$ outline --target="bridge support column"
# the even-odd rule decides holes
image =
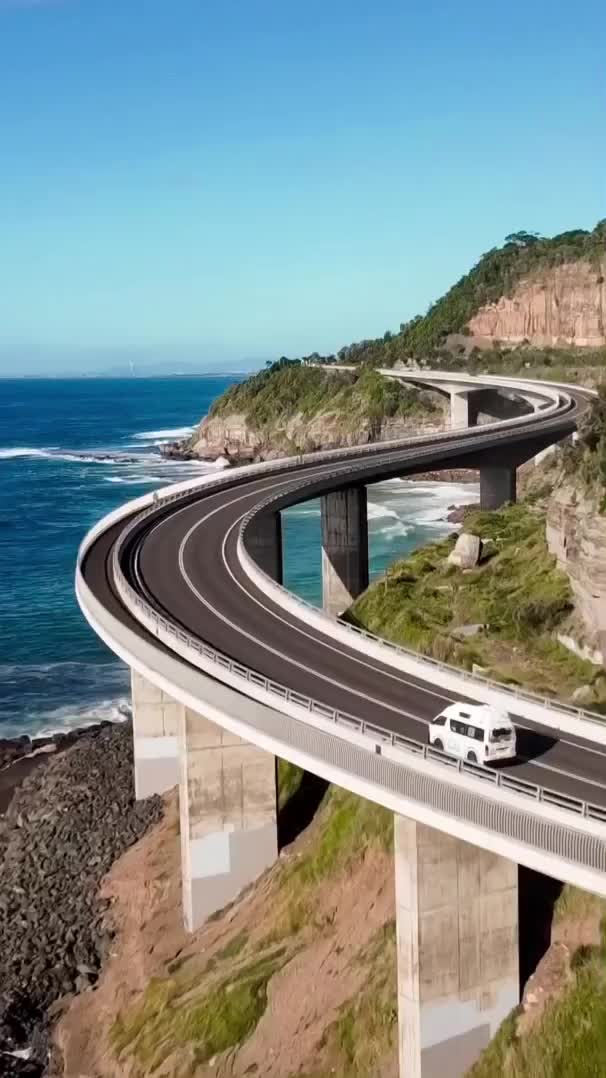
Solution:
[[[491,510],[498,509],[506,503],[516,503],[516,467],[511,465],[499,466],[482,466],[480,468],[480,504],[482,509]]]
[[[502,1021],[519,1002],[518,941],[518,865],[414,821],[395,816],[395,855],[400,1075],[404,1078],[460,1078],[476,1060]]]
[[[465,392],[457,392],[451,391],[450,396],[450,403],[451,407],[450,416],[450,424],[451,428],[462,428],[476,425],[478,410],[475,403],[473,393]]]
[[[368,552],[367,495],[365,486],[358,486],[324,495],[321,500],[323,608],[330,614],[336,616],[343,612],[369,584]]]
[[[179,782],[178,736],[181,705],[135,670],[131,670],[131,680],[134,748],[134,771],[135,797],[139,799],[167,791]]]
[[[278,852],[277,836],[276,766],[275,757],[231,734],[187,708],[182,708],[179,739],[180,765],[180,819],[184,921],[188,931],[194,931],[213,913],[232,901],[246,885],[252,882],[276,860]]]
[[[283,580],[283,552],[281,515],[279,511],[259,514],[251,523],[246,534],[246,547],[249,553],[263,571],[267,573],[271,578],[281,584]]]

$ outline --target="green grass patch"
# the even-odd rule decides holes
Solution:
[[[368,977],[360,992],[341,1007],[337,1018],[326,1030],[318,1050],[328,1061],[326,1071],[314,1071],[308,1078],[320,1078],[324,1074],[330,1074],[338,1078],[375,1078],[379,1073],[382,1062],[392,1050],[397,1034],[398,1024],[395,931],[395,921],[382,926],[358,958],[367,968]]]
[[[363,366],[356,372],[335,374],[321,368],[303,365],[299,360],[283,359],[241,383],[231,386],[213,405],[209,413],[212,418],[241,412],[253,428],[266,432],[280,428],[296,414],[309,420],[320,414],[337,416],[344,430],[355,430],[362,420],[379,424],[383,419],[421,414],[439,413],[439,406],[433,398],[415,389],[385,379],[369,366]],[[291,449],[296,452],[298,447],[294,444]]]
[[[416,552],[390,568],[383,579],[369,588],[348,611],[348,620],[390,640],[432,657],[471,669],[474,662],[487,668],[492,677],[550,695],[569,697],[578,685],[596,681],[595,666],[573,655],[552,636],[572,609],[572,595],[567,575],[560,571],[546,545],[544,512],[524,503],[493,512],[471,511],[466,518],[464,530],[480,536],[485,544],[482,564],[467,574],[448,564],[447,558],[456,540],[455,535]],[[457,627],[477,623],[486,626],[486,630],[466,639],[457,638]]]
[[[111,1038],[117,1057],[128,1053],[141,1065],[152,1070],[169,1054],[181,1048],[190,1047],[197,1063],[204,1063],[213,1056],[243,1042],[255,1028],[266,1007],[268,982],[286,961],[284,949],[280,949],[245,964],[211,987],[204,989],[190,979],[180,982],[178,978],[151,981],[139,1005],[119,1017],[112,1030]]]
[[[573,961],[574,983],[559,1000],[548,1006],[541,1020],[522,1037],[516,1037],[514,1016],[508,1019],[478,1063],[470,1070],[468,1078],[493,1078],[497,1075],[507,1078],[603,1078],[606,1071],[606,948],[603,942],[599,948],[583,950],[577,961]]]
[[[352,863],[362,858],[369,847],[377,844],[385,850],[391,850],[393,839],[393,814],[380,806],[333,786],[326,796],[326,811],[320,830],[312,847],[301,858],[285,868],[286,878],[305,884],[314,884],[346,869]]]
[[[300,767],[286,760],[278,759],[278,808],[282,809],[299,788],[304,772]]]

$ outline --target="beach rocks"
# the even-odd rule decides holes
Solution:
[[[0,823],[0,1075],[43,1075],[46,1062],[48,1010],[62,996],[93,986],[112,941],[104,904],[97,897],[100,881],[116,859],[162,816],[162,801],[158,797],[135,803],[133,788],[132,731],[129,724],[100,728],[80,737],[71,749],[54,757],[28,777],[14,795],[7,814]]]

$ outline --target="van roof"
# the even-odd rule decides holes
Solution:
[[[456,702],[443,709],[443,713],[449,718],[458,718],[469,721],[474,725],[487,728],[512,724],[509,714],[486,704],[469,704],[461,702]]]

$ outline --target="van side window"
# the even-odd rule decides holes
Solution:
[[[482,729],[472,726],[467,727],[467,736],[476,740],[480,741],[484,741],[484,733]]]
[[[433,721],[433,725],[442,726],[446,725],[446,716],[444,715],[438,715]]]
[[[452,719],[450,725],[452,732],[466,737],[467,726],[458,720]]]

